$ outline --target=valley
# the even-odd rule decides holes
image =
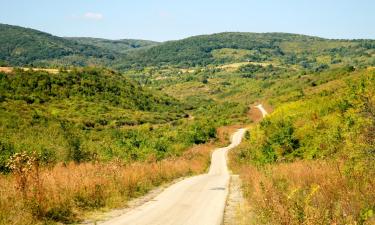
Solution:
[[[375,124],[375,41],[362,39],[354,40],[327,39],[303,35],[283,33],[251,33],[231,32],[196,36],[174,41],[158,42],[131,39],[111,40],[92,38],[65,38],[26,28],[0,24],[0,193],[0,224],[74,224],[82,222],[92,213],[126,207],[129,201],[146,194],[155,188],[182,177],[186,178],[168,188],[153,200],[104,224],[154,224],[221,224],[230,175],[225,164],[227,152],[229,170],[238,175],[242,183],[241,190],[247,206],[235,219],[250,224],[370,224],[374,223],[375,182],[374,136]]]

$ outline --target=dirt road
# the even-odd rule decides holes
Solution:
[[[229,175],[226,162],[227,151],[239,145],[246,130],[240,128],[232,137],[230,145],[226,147],[217,149],[213,152],[211,164],[208,174],[191,177],[183,180],[173,185],[168,188],[154,199],[141,206],[136,208],[125,214],[99,224],[108,225],[220,225],[222,222],[226,198],[228,193]]]
[[[264,108],[262,104],[260,104],[255,107],[258,108],[262,114],[263,118],[264,117],[268,114],[266,110]]]

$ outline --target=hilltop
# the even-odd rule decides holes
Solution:
[[[370,61],[374,63],[371,57],[374,53],[375,41],[371,40],[333,40],[303,35],[283,33],[221,33],[209,35],[204,35],[187,38],[182,40],[166,42],[151,48],[129,54],[123,59],[120,65],[129,66],[151,66],[174,65],[184,67],[205,66],[211,64],[218,64],[238,62],[275,62],[290,65],[296,65],[306,68],[314,67],[318,64],[334,64],[347,63],[366,64]]]
[[[22,27],[0,24],[0,59],[3,63],[17,66],[28,65],[46,65],[50,66],[54,64],[63,64],[80,66],[97,63],[101,64],[107,60],[111,60],[116,58],[116,54],[101,48],[85,44],[79,44],[78,42],[69,40],[36,30]]]
[[[230,32],[196,36],[174,41],[169,41],[160,43],[151,41],[126,39],[118,40],[112,40],[93,38],[65,38],[54,36],[50,34],[32,29],[15,26],[0,24],[0,65],[21,66],[29,65],[50,67],[73,66],[85,66],[89,65],[109,67],[120,70],[150,66],[194,67],[212,65],[219,65],[227,63],[252,62],[264,62],[296,66],[303,69],[319,69],[341,64],[357,66],[366,65],[375,65],[374,54],[375,40],[335,40],[296,34],[280,33],[252,33]]]

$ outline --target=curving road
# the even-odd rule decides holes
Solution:
[[[217,149],[213,152],[209,173],[185,179],[169,187],[154,199],[138,207],[123,215],[102,223],[104,225],[222,225],[223,216],[226,199],[228,193],[229,175],[226,162],[226,156],[228,151],[240,144],[246,129],[239,129],[232,137],[230,145],[226,147]]]
[[[240,129],[233,134],[230,146],[217,149],[213,152],[209,172],[205,174],[185,179],[171,186],[165,190],[154,199],[132,210],[127,213],[100,224],[105,225],[221,225],[222,223],[226,199],[228,194],[229,176],[226,160],[227,152],[231,149],[239,145],[246,130],[247,129]],[[261,112],[263,117],[267,116],[267,112],[260,103],[257,107]]]

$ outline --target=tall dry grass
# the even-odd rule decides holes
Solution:
[[[27,180],[25,185],[20,189],[20,180],[17,174],[0,176],[0,224],[11,224],[18,225],[52,223],[56,222],[69,223],[81,220],[80,215],[85,211],[103,207],[118,207],[125,206],[128,200],[144,194],[154,187],[180,177],[204,172],[209,164],[212,145],[204,145],[190,149],[181,157],[155,162],[124,164],[118,161],[107,163],[86,163],[78,164],[70,163],[66,165],[62,164],[57,165],[52,168],[27,167],[29,172],[25,175]]]
[[[299,162],[271,165],[260,168],[250,165],[232,165],[240,174],[243,184],[243,190],[251,208],[248,214],[253,216],[248,218],[248,224],[303,224],[307,225],[324,224],[375,224],[375,221],[373,216],[375,203],[375,185],[374,180],[371,174],[358,174],[351,176],[345,172],[344,164],[333,161],[299,161]]]

